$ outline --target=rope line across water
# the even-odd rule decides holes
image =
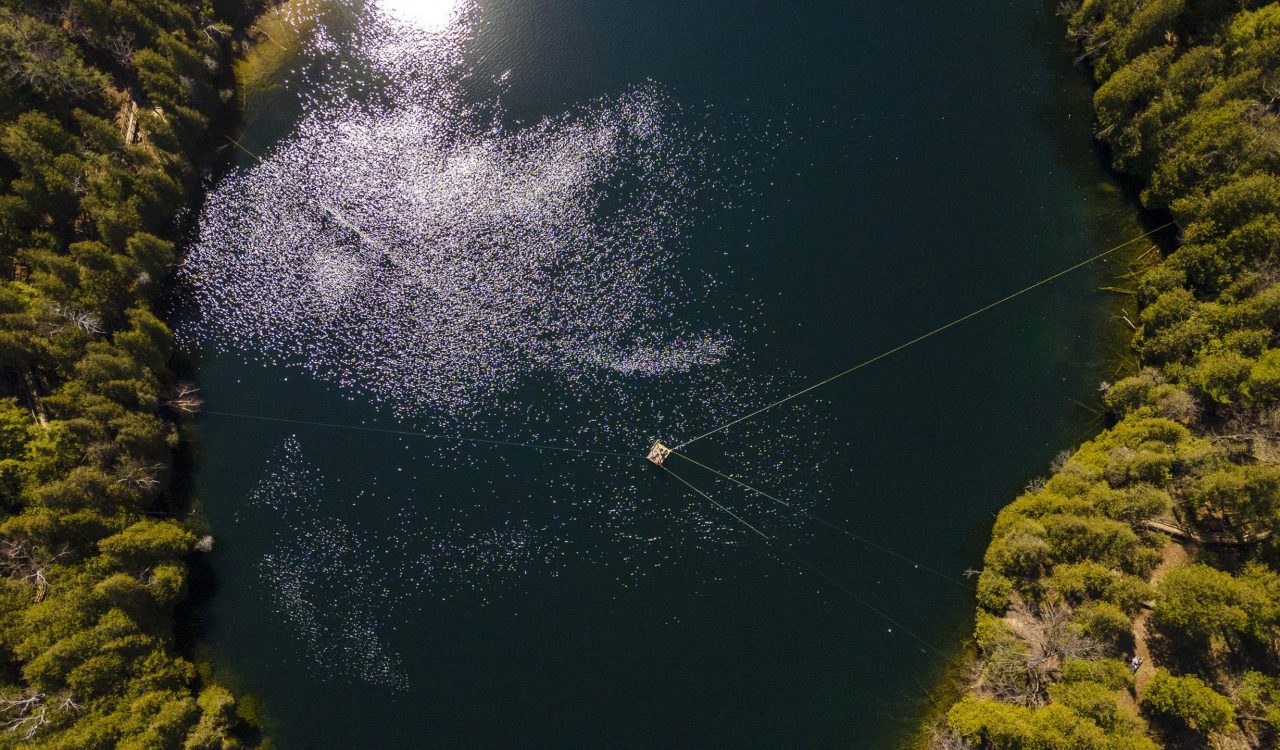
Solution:
[[[784,548],[788,556],[807,569],[824,579],[830,584],[862,605],[925,647],[944,659],[951,656],[926,639],[912,631],[897,620],[878,608],[820,569],[807,562],[792,550]]]
[[[744,519],[736,513],[712,498],[707,494],[678,475],[673,472],[664,465],[658,464],[659,467],[686,486],[715,506],[737,520],[753,532],[768,542],[772,541],[771,537],[765,534]]]
[[[907,556],[890,549],[812,513],[805,511],[739,479],[700,462],[685,454],[673,450],[672,454],[740,486],[775,502],[806,518],[810,519],[889,555],[942,579],[960,586],[968,590],[974,590],[973,586],[968,583],[927,566]]]
[[[683,448],[699,440],[717,433],[841,378],[990,310],[1048,283],[1114,253],[1131,244],[1169,227],[1176,223],[1171,221],[1093,256],[954,320],[855,365],[845,370],[718,427],[676,445],[676,449]]]
[[[505,446],[601,455],[639,460],[640,456],[615,451],[540,443],[528,443],[500,440],[470,436],[402,430],[276,417],[210,410],[201,410],[203,414],[281,423],[304,425],[338,429],[346,429],[367,432],[447,440],[462,443],[475,443]]]
[[[1173,225],[1171,221],[1086,259],[1010,294],[802,389],[674,446],[671,453],[718,476],[775,502],[799,514],[939,577],[967,588],[971,586],[858,535],[842,527],[784,501],[731,475],[722,472],[678,451],[702,439],[718,433],[833,382],[936,335],[1101,259]],[[633,454],[592,448],[501,440],[471,436],[392,429],[210,410],[204,410],[204,414],[270,422],[445,440],[458,443],[484,444],[607,456],[638,460],[643,457]],[[788,547],[781,547],[783,551],[797,563],[818,576],[927,648],[944,657],[945,653],[820,569],[805,560]],[[659,462],[659,467],[695,493],[763,539],[770,548],[774,548],[773,539],[741,516]],[[321,203],[320,208],[372,245],[379,245],[332,207]],[[262,158],[228,135],[227,140],[258,161]]]
[[[807,561],[788,547],[774,545],[772,539],[726,506],[712,498],[708,494],[673,472],[662,463],[658,466],[700,496],[738,521],[753,532],[761,537],[771,549],[779,549],[798,564],[826,581],[832,586],[857,602],[928,649],[945,658],[947,654],[926,639],[912,631],[900,622],[859,595],[833,577]]]

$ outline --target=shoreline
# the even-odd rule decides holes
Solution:
[[[237,97],[245,109],[250,100],[257,97],[271,100],[278,80],[279,70],[295,52],[290,45],[297,38],[272,32],[271,28],[292,28],[277,16],[288,8],[310,0],[286,0],[270,9],[254,24],[255,28],[268,24],[267,32],[234,63],[239,84]],[[919,705],[928,709],[926,720],[942,716],[953,701],[963,693],[961,685],[962,675],[971,665],[975,653],[971,636],[957,639],[956,656],[940,665],[938,671],[943,677],[937,688],[925,694]],[[1110,326],[1108,336],[1124,346],[1110,346],[1108,371],[1119,372],[1132,362],[1127,349],[1128,337],[1123,330]],[[1095,306],[1110,313],[1124,309],[1132,305],[1127,296],[1104,295]],[[957,633],[968,635],[972,629],[966,616],[966,624],[956,626]],[[917,729],[910,740],[913,748],[922,742]],[[974,549],[979,551],[985,547],[985,542],[975,542]],[[1115,190],[1124,190],[1118,180],[1113,180]],[[1112,178],[1118,177],[1108,169],[1104,174]],[[1134,248],[1134,256],[1143,252],[1142,248]],[[1127,218],[1139,218],[1139,213],[1131,213]],[[1127,253],[1120,261],[1127,263],[1130,258]],[[240,125],[242,133],[247,123],[242,121]],[[988,524],[982,533],[990,534]],[[1100,342],[1099,350],[1109,347]]]
[[[1107,146],[1091,136],[1094,114],[1090,100],[1095,87],[1088,69],[1073,62],[1061,42],[1064,38],[1065,21],[1056,13],[1050,13],[1043,32],[1054,44],[1047,44],[1055,71],[1076,81],[1064,84],[1069,95],[1054,99],[1068,116],[1058,120],[1064,149],[1069,141],[1078,143],[1082,133],[1070,133],[1071,129],[1089,129],[1088,142],[1095,159],[1088,165],[1092,177],[1099,178],[1098,193],[1116,192],[1123,202],[1123,215],[1098,216],[1096,223],[1116,236],[1131,236],[1163,223],[1160,214],[1154,214],[1137,203],[1138,186],[1135,179],[1112,168]],[[1116,261],[1130,272],[1108,274],[1108,284],[1096,288],[1098,320],[1114,323],[1104,326],[1096,338],[1101,367],[1094,367],[1105,380],[1114,381],[1138,372],[1139,364],[1131,346],[1132,328],[1119,321],[1137,320],[1138,265],[1149,254],[1148,243],[1137,243]],[[972,598],[958,627],[952,656],[937,670],[939,676],[920,705],[919,719],[897,745],[904,750],[928,750],[936,728],[945,724],[947,712],[965,694],[980,657],[973,633],[972,614],[979,609],[977,598]],[[1093,417],[1062,450],[1069,449],[1097,436],[1106,427],[1095,418],[1106,408],[1100,393],[1092,404],[1072,403],[1061,407],[1084,421],[1086,414]],[[976,530],[972,545],[975,567],[982,569],[982,554],[991,542],[991,523]],[[1152,243],[1167,251],[1173,239],[1165,233],[1154,235]],[[1043,477],[1048,467],[1028,471],[1028,481]],[[1019,479],[1010,477],[1010,484],[1016,486]],[[1065,101],[1075,99],[1068,108]]]
[[[1262,147],[1280,128],[1274,120],[1249,118],[1258,105],[1259,49],[1276,43],[1280,3],[1252,9],[1176,7],[1157,22],[1170,29],[1161,37],[1130,38],[1151,19],[1117,8],[1078,3],[1068,6],[1067,31],[1096,82],[1091,109],[1111,166],[1135,186],[1143,212],[1167,212],[1177,228],[1133,276],[1137,314],[1130,320],[1132,374],[1103,386],[1107,423],[1095,436],[1055,458],[1049,477],[1034,484],[999,511],[979,582],[973,678],[926,743],[929,747],[1068,741],[1142,748],[1197,746],[1270,747],[1280,729],[1266,714],[1280,699],[1280,679],[1275,674],[1274,616],[1266,614],[1280,583],[1270,531],[1280,518],[1274,440],[1266,430],[1277,394],[1267,384],[1276,341],[1275,320],[1263,314],[1278,290],[1269,271],[1276,235],[1253,229],[1280,214],[1280,192],[1273,176],[1280,161]],[[1178,107],[1161,110],[1160,97],[1184,82],[1188,61],[1205,61],[1198,86],[1181,91]],[[1257,604],[1229,626],[1223,618],[1232,596],[1252,596]],[[1234,372],[1212,379],[1229,361]],[[1145,470],[1129,463],[1141,453]]]
[[[0,633],[5,662],[5,728],[33,746],[97,747],[185,743],[190,747],[265,747],[254,698],[233,695],[178,631],[190,586],[213,544],[192,491],[187,417],[200,406],[164,321],[177,243],[192,230],[206,179],[220,162],[216,139],[238,120],[228,96],[239,27],[255,9],[233,1],[196,9],[160,0],[145,14],[131,14],[120,5],[82,16],[71,7],[35,12],[19,4],[0,12],[31,67],[29,76],[9,76],[3,83],[5,198],[3,232],[7,313],[22,312],[30,319],[6,317],[7,367],[18,370],[26,387],[16,397],[0,400],[7,433],[2,525],[6,614]]]

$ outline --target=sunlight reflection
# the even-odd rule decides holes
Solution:
[[[456,13],[460,4],[460,0],[376,0],[380,10],[415,26],[430,31],[440,31],[449,25]]]

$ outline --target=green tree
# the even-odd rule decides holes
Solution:
[[[1230,574],[1200,563],[1194,563],[1171,571],[1160,579],[1152,620],[1156,627],[1168,636],[1201,649],[1218,649],[1241,646],[1264,626],[1274,605],[1266,591],[1249,581],[1235,578]]]
[[[1142,699],[1142,708],[1156,715],[1165,718],[1202,735],[1227,732],[1234,725],[1235,713],[1230,701],[1195,676],[1174,676],[1164,668],[1160,668],[1147,684]]]
[[[1156,750],[1156,744],[1141,736],[1124,736],[1122,745],[1114,741],[1095,721],[1060,703],[1054,703],[1042,708],[1031,708],[966,697],[950,709],[947,720],[951,728],[975,747],[991,748],[995,750],[1112,750],[1123,747],[1133,750]],[[1080,695],[1081,700],[1096,708],[1091,696]]]
[[[103,73],[86,65],[79,51],[59,29],[30,15],[15,13],[7,8],[0,7],[0,78],[27,88],[47,102],[65,105],[67,101],[79,103],[99,103],[108,80]]]
[[[177,560],[190,551],[196,540],[194,534],[175,522],[144,520],[133,524],[121,532],[99,542],[98,547],[108,558],[127,568],[141,569],[150,567],[160,562]]]
[[[1220,515],[1232,520],[1232,527],[1244,532],[1273,528],[1280,523],[1280,467],[1260,464],[1230,465],[1198,479],[1189,492],[1191,502],[1199,513]]]
[[[1266,725],[1272,733],[1280,733],[1280,677],[1250,670],[1244,675],[1238,691],[1242,707],[1256,720]]]

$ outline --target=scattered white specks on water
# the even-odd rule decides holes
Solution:
[[[298,93],[304,113],[292,134],[215,186],[200,218],[200,233],[178,274],[199,310],[178,332],[186,345],[232,352],[273,369],[304,373],[387,410],[408,430],[461,431],[503,439],[640,452],[655,439],[694,434],[760,404],[794,383],[792,376],[755,374],[739,340],[758,331],[753,304],[727,298],[715,276],[725,247],[690,247],[690,235],[750,191],[749,165],[768,158],[769,140],[690,130],[680,105],[656,83],[645,83],[529,126],[509,126],[498,100],[477,103],[459,91],[461,51],[476,9],[460,2],[429,22],[404,16],[390,0],[359,19],[358,33],[332,33],[321,20],[310,32]],[[363,488],[327,483],[296,437],[283,443],[240,516],[271,529],[272,548],[263,552],[259,571],[280,618],[294,629],[321,673],[401,689],[410,681],[392,644],[397,618],[431,600],[506,596],[531,576],[555,579],[575,560],[609,572],[621,587],[699,555],[729,559],[750,537],[733,520],[669,482],[654,483],[651,466],[611,456],[556,454],[514,457],[510,448],[400,437],[387,491],[372,468]],[[812,400],[772,419],[735,428],[733,445],[718,448],[719,468],[786,487],[796,508],[812,508],[824,485],[820,462],[787,462],[781,457],[817,445],[824,410]],[[768,532],[797,534],[803,523],[792,511],[703,472],[697,481]],[[447,471],[467,479],[462,496],[432,489]],[[352,518],[353,507],[365,519],[379,518],[377,535]]]
[[[696,199],[717,187],[706,166],[710,136],[675,125],[679,108],[656,84],[645,84],[528,127],[507,130],[497,107],[465,104],[449,74],[458,35],[396,29],[372,36],[369,67],[394,73],[385,95],[359,104],[335,91],[266,156],[223,180],[212,193],[201,217],[200,236],[179,272],[199,308],[199,319],[183,329],[185,339],[299,367],[390,406],[398,414],[461,413],[486,407],[534,370],[565,379],[588,378],[607,372],[653,376],[717,362],[730,346],[729,333],[684,322],[690,291],[673,268],[686,229],[697,219]],[[396,20],[370,23],[375,32]],[[431,53],[415,58],[408,47]],[[422,76],[424,58],[435,64]]]

